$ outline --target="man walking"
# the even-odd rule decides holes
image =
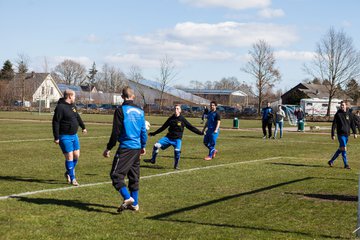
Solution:
[[[75,186],[79,185],[76,179],[75,174],[75,168],[77,164],[80,154],[80,146],[79,139],[77,133],[79,125],[82,129],[82,132],[86,134],[87,131],[83,122],[74,105],[75,101],[75,91],[68,89],[64,93],[64,97],[59,99],[58,103],[55,109],[54,114],[52,121],[52,125],[54,140],[55,143],[60,145],[62,151],[65,157],[65,165],[66,171],[64,175],[69,183]]]
[[[208,161],[214,158],[218,152],[215,148],[217,139],[218,138],[221,119],[220,115],[216,110],[217,103],[213,100],[210,104],[210,111],[208,114],[207,121],[205,124],[203,131],[204,133],[206,129],[206,133],[203,142],[205,146],[209,149],[209,154],[203,159],[207,161]]]
[[[149,136],[155,136],[163,131],[168,127],[168,132],[166,136],[162,138],[157,142],[155,144],[153,148],[152,157],[151,159],[145,159],[144,162],[150,162],[155,164],[157,155],[160,149],[164,150],[168,148],[170,145],[174,147],[174,169],[177,170],[179,169],[179,163],[181,151],[182,140],[183,132],[185,127],[191,131],[199,135],[203,135],[203,133],[195,127],[190,124],[186,119],[186,118],[181,115],[181,105],[175,105],[175,113],[170,117],[167,120],[159,129],[154,132],[150,132]]]
[[[354,115],[350,113],[347,109],[346,103],[343,100],[340,104],[340,108],[335,115],[333,121],[331,134],[332,140],[335,140],[335,127],[336,129],[339,143],[339,147],[338,149],[333,156],[328,162],[328,166],[332,167],[336,159],[340,154],[341,152],[342,156],[345,170],[346,169],[350,169],[350,167],[347,160],[346,146],[348,141],[348,137],[350,134],[350,128],[351,128],[354,135],[354,138],[357,138],[356,131],[355,123],[354,119]]]
[[[135,97],[134,92],[131,88],[125,87],[122,91],[122,97],[124,101],[121,107],[117,108],[114,113],[112,132],[106,148],[103,153],[103,157],[110,157],[110,150],[115,146],[117,141],[119,142],[119,147],[114,157],[110,175],[114,188],[119,192],[123,199],[123,201],[118,210],[118,213],[126,209],[137,211],[139,210],[138,198],[139,190],[140,166],[140,155],[144,155],[146,153],[145,149],[147,138],[147,134],[145,124],[144,111],[134,104],[133,101]],[[126,175],[128,178],[128,189],[125,182],[125,181]]]
[[[263,139],[266,139],[267,137],[266,127],[268,130],[268,138],[271,138],[272,134],[272,130],[273,116],[273,111],[271,107],[269,102],[267,102],[267,106],[266,107],[262,109],[262,125],[263,135]]]

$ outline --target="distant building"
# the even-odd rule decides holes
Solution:
[[[206,99],[215,101],[219,104],[233,106],[248,106],[248,94],[242,91],[238,90],[227,90],[207,89],[185,89],[184,91],[188,92]]]
[[[324,99],[328,99],[329,97],[329,93],[328,86],[320,84],[304,83],[300,83],[285,93],[281,96],[282,104],[297,105],[299,105],[301,99],[310,98]],[[336,98],[346,100],[351,100],[351,98],[345,94],[343,93],[339,93],[333,98]]]
[[[58,87],[55,81],[53,76],[49,73],[39,73],[31,72],[33,73],[20,74],[16,74],[14,78],[10,81],[7,87],[6,93],[9,99],[12,99],[12,101],[19,101],[17,102],[27,101],[39,104],[41,101],[41,105],[46,108],[50,108],[50,103],[55,102],[62,96],[62,92]]]
[[[129,86],[135,90],[136,98],[135,100],[138,105],[144,106],[144,103],[149,104],[160,104],[161,84],[158,82],[144,79],[137,82],[129,80]],[[167,86],[164,91],[163,100],[163,106],[172,106],[175,104],[200,105],[209,105],[210,101],[209,100],[184,91],[170,86]]]

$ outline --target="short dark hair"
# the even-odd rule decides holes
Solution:
[[[65,99],[66,99],[70,96],[72,96],[76,93],[74,91],[70,89],[66,89],[63,94]]]
[[[216,107],[217,105],[216,101],[212,101],[211,100],[210,105],[214,104]]]
[[[134,95],[134,93],[133,89],[132,89],[128,86],[127,86],[123,88],[122,93],[123,98],[129,99],[130,98]]]

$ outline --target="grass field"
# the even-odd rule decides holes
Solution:
[[[221,125],[229,128],[221,130],[218,142],[219,153],[213,161],[202,160],[207,153],[201,137],[185,130],[179,171],[173,171],[173,150],[160,151],[156,166],[141,162],[140,201],[140,211],[136,213],[127,211],[117,215],[116,210],[121,200],[109,181],[109,175],[112,159],[106,159],[101,156],[110,135],[112,116],[83,115],[88,131],[87,136],[79,133],[81,144],[81,155],[77,169],[77,178],[81,187],[71,187],[65,183],[63,157],[59,148],[52,142],[51,115],[0,112],[0,239],[278,239],[354,239],[352,232],[356,227],[357,213],[357,192],[360,152],[359,139],[350,138],[348,156],[351,170],[343,170],[341,157],[336,161],[334,168],[327,167],[327,162],[337,148],[337,141],[331,141],[329,133],[311,133],[285,132],[282,140],[263,140],[259,121],[240,120],[240,130],[230,130],[232,120],[224,120]],[[147,117],[154,129],[166,120],[162,117]],[[164,133],[148,139],[147,158],[150,154],[153,145]],[[189,119],[200,128],[199,119]]]

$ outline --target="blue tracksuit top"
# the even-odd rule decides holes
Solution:
[[[138,149],[145,148],[147,139],[147,133],[145,123],[144,111],[134,104],[133,105],[133,101],[125,101],[122,106],[115,110],[113,123],[113,127],[112,134],[109,141],[107,145],[107,149],[109,150],[116,145],[117,140],[120,144],[119,148],[134,149]]]
[[[207,125],[208,131],[209,131],[213,132],[216,128],[217,124],[218,121],[222,119],[221,118],[218,112],[216,111],[211,111],[208,113],[207,120]]]
[[[267,120],[268,118],[269,113],[272,113],[272,108],[270,107],[265,107],[267,108],[263,108],[262,111],[262,120]]]

